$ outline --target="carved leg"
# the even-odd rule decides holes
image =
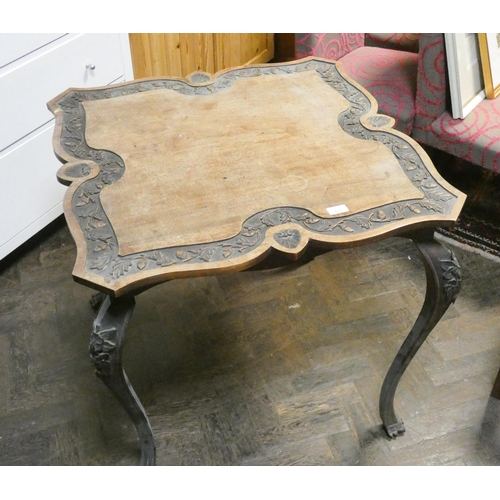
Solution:
[[[499,371],[496,377],[490,396],[497,399],[500,399],[500,371]]]
[[[131,418],[136,427],[140,439],[141,455],[140,465],[155,465],[155,446],[151,427],[145,411],[130,383],[126,374],[122,367],[121,358],[125,332],[135,305],[135,301],[133,297],[112,300],[107,295],[101,305],[93,326],[90,344],[90,357],[96,369],[96,374],[106,385],[118,399]]]
[[[90,304],[92,308],[96,311],[98,310],[102,303],[105,299],[107,295],[101,292],[96,292],[98,293],[93,294],[90,300]]]
[[[415,324],[397,354],[387,374],[383,384],[380,397],[379,408],[384,427],[389,437],[394,438],[405,433],[404,423],[397,416],[394,410],[394,398],[397,386],[404,372],[419,349],[429,334],[458,295],[461,279],[459,265],[453,253],[433,239],[433,232],[424,232],[410,236],[421,253],[425,267],[427,280],[427,288],[424,304]]]
[[[90,299],[90,306],[95,311],[99,310],[99,308],[107,296],[106,294],[101,292],[96,292],[98,293],[94,293]]]

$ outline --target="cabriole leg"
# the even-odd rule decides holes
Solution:
[[[394,408],[394,398],[397,386],[404,372],[419,349],[429,334],[456,298],[460,288],[461,278],[459,265],[453,253],[438,242],[434,240],[433,231],[423,233],[417,233],[410,236],[420,251],[425,266],[427,281],[427,286],[424,304],[415,324],[397,354],[387,374],[382,387],[379,406],[380,413],[384,427],[389,437],[394,438],[405,433],[404,423],[397,417]]]
[[[122,367],[122,353],[125,331],[130,320],[135,304],[134,297],[121,298],[112,300],[107,296],[102,302],[97,316],[94,322],[89,351],[91,359],[96,369],[96,374],[116,396],[136,426],[140,441],[141,453],[140,465],[155,465],[155,448],[152,431],[147,415],[143,407],[130,383],[126,374]]]

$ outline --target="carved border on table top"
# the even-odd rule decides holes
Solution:
[[[141,271],[190,263],[202,263],[223,261],[236,255],[242,255],[255,249],[264,239],[268,228],[293,223],[315,234],[337,235],[362,233],[403,219],[436,213],[449,214],[457,197],[445,189],[432,177],[419,155],[410,143],[387,130],[377,128],[388,124],[388,119],[382,115],[370,116],[367,121],[374,129],[365,127],[360,119],[371,110],[370,100],[365,94],[341,76],[334,62],[308,60],[294,64],[236,69],[221,74],[213,81],[204,85],[191,85],[184,81],[168,79],[135,82],[99,89],[69,91],[57,103],[64,116],[60,141],[64,150],[77,160],[95,162],[100,170],[98,175],[82,183],[73,194],[73,210],[87,242],[87,270],[112,281]],[[123,174],[125,167],[123,160],[114,152],[90,149],[85,139],[85,114],[82,101],[104,99],[161,89],[169,89],[187,95],[209,95],[229,88],[236,79],[266,75],[278,75],[315,70],[323,80],[347,100],[350,107],[338,116],[339,125],[349,134],[357,138],[381,142],[394,154],[406,175],[423,195],[422,199],[399,202],[351,215],[322,218],[305,209],[293,207],[272,208],[252,216],[245,221],[239,234],[223,241],[147,251],[123,257],[118,255],[118,242],[101,204],[100,193],[104,187],[117,181]],[[286,248],[296,248],[300,243],[300,231],[287,229],[274,234],[275,241]],[[65,172],[77,178],[88,175],[87,171],[83,168]]]

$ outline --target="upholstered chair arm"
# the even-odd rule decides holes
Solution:
[[[425,137],[432,123],[446,111],[447,99],[447,71],[444,38],[444,33],[422,33],[420,36],[416,99],[415,107],[416,109],[416,114],[413,131],[412,135],[426,142]]]

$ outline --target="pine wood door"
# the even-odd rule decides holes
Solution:
[[[172,77],[184,77],[195,71],[202,71],[213,73],[230,67],[271,61],[274,55],[274,34],[258,33],[130,33],[129,37],[135,78],[171,76]]]

